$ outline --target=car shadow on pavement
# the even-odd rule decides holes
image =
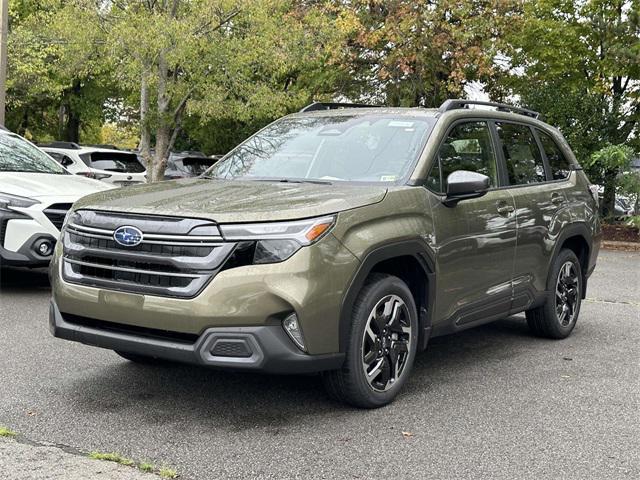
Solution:
[[[138,365],[119,358],[114,352],[114,363],[90,370],[69,387],[73,389],[67,393],[74,401],[78,414],[115,414],[124,418],[133,415],[141,422],[151,426],[163,422],[175,422],[198,429],[207,427],[232,431],[261,428],[274,431],[300,421],[306,417],[325,416],[353,415],[354,409],[334,402],[325,393],[319,376],[280,376],[233,372],[173,364],[150,366]],[[454,335],[433,339],[427,351],[418,354],[412,375],[401,396],[394,405],[413,395],[427,395],[435,382],[446,381],[472,364],[501,362],[506,356],[517,356],[538,340],[529,335],[523,317],[510,318]]]
[[[4,292],[11,293],[28,293],[36,291],[49,290],[50,286],[48,275],[48,269],[44,268],[31,269],[23,268],[15,268],[5,267],[0,269],[0,295]]]

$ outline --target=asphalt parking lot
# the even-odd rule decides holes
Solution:
[[[602,252],[574,334],[565,341],[540,340],[529,335],[522,315],[452,336],[434,339],[427,351],[419,355],[410,382],[395,404],[375,411],[354,410],[329,401],[315,376],[280,377],[222,372],[183,366],[143,367],[126,362],[112,352],[55,339],[48,333],[47,320],[49,289],[45,272],[4,270],[0,277],[0,426],[7,426],[34,442],[50,442],[81,451],[106,451],[169,466],[188,479],[241,478],[419,478],[640,479],[640,253]]]

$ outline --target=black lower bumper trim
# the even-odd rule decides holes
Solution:
[[[0,266],[8,266],[39,267],[44,267],[49,265],[51,259],[51,255],[44,257],[33,250],[32,246],[39,240],[49,240],[54,246],[57,240],[49,234],[44,233],[42,234],[38,233],[31,236],[17,252],[13,252],[6,249],[0,243]]]
[[[283,374],[313,373],[341,368],[345,354],[339,353],[320,355],[309,355],[298,350],[278,325],[246,327],[220,327],[207,329],[200,335],[195,343],[156,338],[110,329],[106,329],[69,322],[59,310],[56,304],[53,300],[50,306],[49,323],[52,334],[57,337],[98,347],[186,363],[237,370],[244,370]],[[227,351],[220,355],[220,345],[241,344],[241,356],[230,356]]]

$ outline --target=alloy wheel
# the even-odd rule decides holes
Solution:
[[[567,261],[562,266],[559,271],[556,284],[555,301],[557,319],[561,326],[566,327],[572,324],[575,320],[579,299],[579,281],[576,267],[573,262]]]
[[[407,363],[411,348],[412,332],[410,315],[405,303],[398,295],[386,295],[375,305],[368,318],[363,336],[362,353],[362,364],[367,382],[375,391],[383,392],[389,390],[402,375]]]

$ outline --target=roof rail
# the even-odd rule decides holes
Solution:
[[[57,141],[45,143],[37,143],[37,146],[42,147],[58,148],[65,149],[70,149],[77,150],[81,148],[77,143],[73,142]]]
[[[307,112],[329,110],[333,110],[347,108],[374,108],[379,106],[373,105],[350,103],[336,103],[314,102],[309,105],[303,108],[298,112],[302,113]]]
[[[498,111],[511,112],[531,117],[537,119],[541,116],[538,112],[531,110],[500,103],[484,101],[457,99],[450,99],[441,104],[438,110],[443,113],[451,110],[467,108],[471,105],[476,105],[493,107]]]
[[[81,146],[85,147],[96,148],[109,149],[114,150],[118,150],[120,149],[116,146],[112,144],[84,144]]]

